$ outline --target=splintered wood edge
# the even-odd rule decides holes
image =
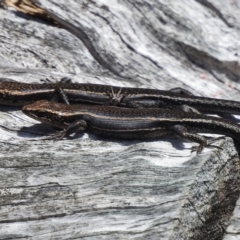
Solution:
[[[200,170],[197,174],[195,180],[189,188],[188,196],[182,206],[180,215],[181,217],[178,221],[178,223],[174,229],[174,234],[172,239],[177,239],[183,237],[183,239],[222,239],[224,233],[228,225],[240,193],[239,191],[240,177],[239,178],[240,168],[239,157],[232,142],[233,141],[226,141],[221,146],[224,151],[214,151],[203,164]]]

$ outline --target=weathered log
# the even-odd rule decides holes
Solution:
[[[126,141],[107,139],[81,133],[74,139],[66,139],[56,142],[39,140],[43,136],[56,130],[39,123],[23,115],[20,110],[0,106],[0,191],[1,195],[0,222],[0,239],[32,238],[37,239],[178,239],[238,239],[240,230],[239,213],[239,174],[240,169],[239,158],[234,144],[230,138],[225,138],[215,143],[223,149],[207,148],[200,156],[190,152],[193,144],[173,136],[167,136],[157,141]],[[37,82],[45,78],[59,79],[63,77],[71,77],[73,81],[165,89],[176,87],[183,87],[195,94],[204,96],[239,100],[240,51],[239,6],[238,1],[179,1],[150,0],[146,1],[110,1],[42,0],[34,1],[37,7],[29,8],[30,1],[5,1],[10,7],[0,7],[0,59],[0,77],[5,77],[24,82]]]

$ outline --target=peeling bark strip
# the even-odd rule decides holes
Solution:
[[[54,142],[37,140],[43,136],[51,133],[55,130],[45,125],[39,125],[16,110],[0,106],[0,239],[7,239],[159,239],[218,239],[231,240],[239,238],[240,227],[239,218],[240,214],[239,203],[235,203],[239,196],[239,160],[230,137],[215,143],[223,149],[206,150],[198,157],[191,153],[192,143],[183,142],[173,137],[151,142],[106,140],[90,135],[79,135],[79,138]],[[239,101],[240,51],[240,8],[239,1],[187,0],[166,1],[162,0],[115,0],[107,1],[49,0],[29,1],[12,1],[15,6],[25,11],[46,16],[52,14],[66,26],[66,30],[52,25],[8,8],[0,8],[0,77],[10,78],[22,82],[37,82],[41,79],[54,77],[58,79],[68,76],[77,82],[107,84],[130,87],[147,87],[165,90],[176,87],[183,87],[198,95],[221,98]]]
[[[15,8],[17,10],[26,14],[37,16],[46,16],[46,14],[44,10],[38,7],[30,0],[3,0],[2,3],[7,6]]]
[[[46,12],[45,10],[37,6],[30,0],[3,0],[2,4],[6,6],[15,8],[16,10],[25,14],[33,16],[44,20],[51,23],[52,24],[56,24],[58,27],[58,23],[53,20]]]

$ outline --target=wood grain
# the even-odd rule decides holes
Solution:
[[[20,110],[0,106],[0,239],[202,239],[218,239],[231,240],[239,238],[240,227],[239,216],[239,158],[231,138],[224,138],[215,143],[223,149],[209,148],[198,156],[190,152],[193,144],[173,136],[165,137],[158,141],[124,141],[109,139],[102,139],[92,135],[80,134],[74,139],[66,139],[57,142],[40,140],[46,135],[56,130],[38,123],[22,114]],[[197,95],[229,99],[239,100],[240,50],[240,33],[239,24],[240,6],[237,1],[177,0],[173,1],[157,0],[140,1],[136,0],[109,1],[99,0],[69,1],[39,0],[34,2],[55,21],[52,22],[22,13],[12,7],[0,7],[0,77],[5,77],[24,82],[38,82],[46,77],[57,81],[62,77],[72,77],[72,81],[165,89],[183,87]]]

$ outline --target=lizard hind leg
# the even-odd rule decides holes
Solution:
[[[175,125],[171,128],[175,134],[186,139],[187,140],[199,143],[199,145],[197,146],[193,146],[192,148],[192,152],[195,151],[196,151],[197,155],[202,152],[205,147],[215,148],[223,150],[222,149],[220,146],[212,145],[214,143],[218,140],[223,138],[224,137],[213,138],[209,138],[205,136],[203,136],[191,131],[191,130],[186,127],[182,125]]]
[[[177,135],[185,139],[190,141],[199,143],[199,145],[195,147],[192,148],[192,151],[196,151],[197,155],[202,152],[205,147],[208,146],[208,142],[207,138],[203,136],[193,132],[186,127],[182,125],[175,125],[170,129]]]

